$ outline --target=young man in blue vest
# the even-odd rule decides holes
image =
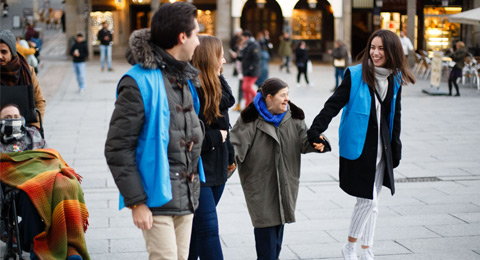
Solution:
[[[151,28],[134,31],[130,37],[127,59],[133,66],[121,79],[117,88],[117,99],[111,120],[105,150],[107,161],[121,195],[120,208],[127,207],[131,209],[134,223],[143,233],[150,259],[187,259],[194,210],[198,205],[202,167],[198,164],[204,133],[196,112],[200,108],[196,89],[200,87],[197,70],[189,62],[199,42],[197,35],[199,28],[196,18],[197,10],[194,6],[185,2],[162,5],[152,17]]]

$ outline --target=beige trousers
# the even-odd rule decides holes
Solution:
[[[149,255],[149,260],[186,260],[188,257],[193,218],[193,214],[181,216],[153,216],[153,225],[151,230],[143,230],[143,234],[146,244],[146,248]]]

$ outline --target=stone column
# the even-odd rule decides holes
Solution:
[[[352,41],[351,37],[352,33],[352,0],[343,0],[343,17],[342,15],[343,21],[343,41],[346,45],[349,51],[351,51]]]
[[[231,0],[217,0],[216,19],[216,36],[222,40],[223,45],[225,54],[228,53],[229,47],[229,42],[231,37],[232,31],[231,33],[232,28],[231,23],[232,23],[231,18]]]
[[[415,21],[417,0],[408,0],[407,3],[407,14],[408,18],[407,25],[407,36],[410,40],[414,46],[417,39],[415,37]],[[410,52],[408,56],[408,60],[410,67],[411,65],[412,68],[415,63],[415,61],[414,52]]]
[[[152,15],[153,17],[153,15],[160,6],[160,0],[152,0],[150,3],[150,4]]]

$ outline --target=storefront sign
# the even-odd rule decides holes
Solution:
[[[430,82],[431,86],[435,86],[438,87],[440,86],[442,69],[442,64],[443,52],[439,51],[434,51],[434,54],[432,59],[431,68],[431,78]]]

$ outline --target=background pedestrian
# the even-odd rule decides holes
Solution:
[[[107,21],[103,21],[105,22],[102,22],[102,28],[97,34],[97,38],[100,42],[100,60],[101,70],[104,71],[105,67],[105,63],[107,63],[107,67],[108,71],[113,71],[112,66],[112,41],[113,37],[112,33],[109,29],[109,24]]]
[[[86,42],[84,39],[83,34],[80,33],[76,35],[76,41],[70,49],[70,54],[73,58],[73,62],[75,74],[77,79],[78,85],[79,86],[78,93],[81,94],[85,91],[86,73],[86,64],[85,62],[88,56],[88,47]]]

